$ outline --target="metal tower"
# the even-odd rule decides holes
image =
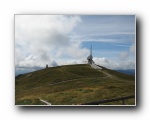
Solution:
[[[87,58],[89,64],[92,64],[93,62],[92,58],[93,60],[92,51],[92,46],[91,44],[90,54]]]

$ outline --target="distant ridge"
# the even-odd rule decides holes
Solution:
[[[135,70],[133,69],[128,69],[126,70],[116,70],[116,71],[129,75],[135,76]]]

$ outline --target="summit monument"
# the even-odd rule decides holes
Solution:
[[[96,69],[100,69],[101,71],[102,68],[94,63],[92,53],[92,46],[91,44],[90,54],[87,58],[88,62],[88,64],[90,64],[92,68]]]
[[[95,62],[91,59],[93,59],[92,52],[92,46],[91,44],[90,54],[87,58],[88,62],[88,64],[91,64]]]

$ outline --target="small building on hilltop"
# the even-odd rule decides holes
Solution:
[[[46,70],[48,68],[48,64],[46,64]]]

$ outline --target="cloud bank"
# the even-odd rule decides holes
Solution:
[[[134,60],[130,60],[118,61],[111,60],[104,57],[102,58],[96,58],[92,59],[94,60],[96,64],[103,66],[110,69],[135,69],[135,61]]]
[[[39,66],[41,67],[46,66],[44,65],[49,64],[49,66],[53,66],[60,65],[59,59],[65,60],[67,62],[63,62],[63,64],[67,64],[68,60],[73,59],[80,59],[87,56],[89,50],[80,47],[80,44],[76,42],[70,41],[69,34],[70,34],[74,31],[73,30],[81,21],[80,17],[76,16],[50,15],[25,15],[19,16],[21,15],[16,15],[15,18],[15,47],[16,45],[15,54],[15,63],[16,67],[24,67],[22,66],[31,67]]]

